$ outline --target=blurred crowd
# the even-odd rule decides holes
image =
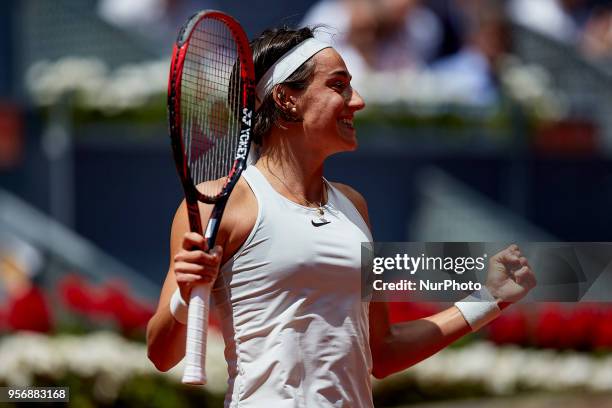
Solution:
[[[400,86],[406,76],[410,77],[413,90],[414,84],[432,82],[440,93],[448,93],[447,99],[478,106],[490,105],[499,99],[501,70],[512,51],[511,21],[517,23],[560,42],[576,47],[588,58],[604,61],[612,57],[612,6],[609,2],[588,0],[321,0],[308,11],[302,23],[306,25],[323,24],[321,38],[332,42],[344,57],[358,87],[368,94],[372,77],[382,73],[393,75]],[[380,82],[374,81],[374,86],[381,87]]]
[[[424,102],[428,104],[453,103],[483,107],[499,102],[503,92],[504,75],[513,60],[505,57],[513,54],[511,23],[516,23],[566,45],[574,47],[588,59],[604,63],[612,58],[612,4],[606,0],[315,0],[308,6],[307,0],[295,5],[307,9],[300,25],[322,26],[318,36],[333,43],[343,56],[354,78],[354,86],[371,102]],[[159,43],[167,43],[187,16],[200,9],[219,8],[232,12],[215,0],[99,0],[97,13],[108,22],[126,29],[134,30]],[[273,8],[275,3],[271,1],[268,7]],[[395,84],[389,87],[389,79]]]
[[[573,45],[580,49],[588,58],[597,59],[610,59],[612,55],[612,4],[607,0],[511,0],[509,4],[508,11],[513,20],[527,27],[565,43]]]

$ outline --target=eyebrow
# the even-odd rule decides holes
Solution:
[[[350,80],[352,79],[352,77],[347,71],[343,70],[338,70],[331,72],[328,77],[339,76],[345,77]]]

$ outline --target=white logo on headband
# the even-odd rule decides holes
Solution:
[[[256,90],[257,98],[262,101],[266,94],[276,85],[283,82],[305,62],[315,54],[323,49],[332,47],[331,45],[311,37],[294,47],[286,53],[269,68],[257,84]]]

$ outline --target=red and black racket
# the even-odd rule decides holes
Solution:
[[[169,127],[175,162],[184,190],[191,232],[203,233],[198,202],[214,204],[204,235],[209,250],[213,248],[219,225],[228,197],[246,166],[251,134],[251,121],[255,102],[254,73],[251,49],[243,29],[235,19],[219,11],[206,10],[193,15],[181,28],[174,47],[169,79],[168,96]],[[191,384],[206,384],[205,364],[207,331],[211,284],[201,284],[193,288],[190,299],[187,330],[186,363],[183,382]]]

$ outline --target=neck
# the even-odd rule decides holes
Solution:
[[[303,200],[319,204],[324,200],[324,188],[322,180],[323,172],[323,159],[312,152],[312,146],[308,147],[304,141],[304,136],[291,135],[284,131],[282,135],[273,131],[270,135],[266,136],[266,140],[261,148],[260,157],[255,166],[264,173],[269,181],[275,189],[288,198],[294,200]]]

